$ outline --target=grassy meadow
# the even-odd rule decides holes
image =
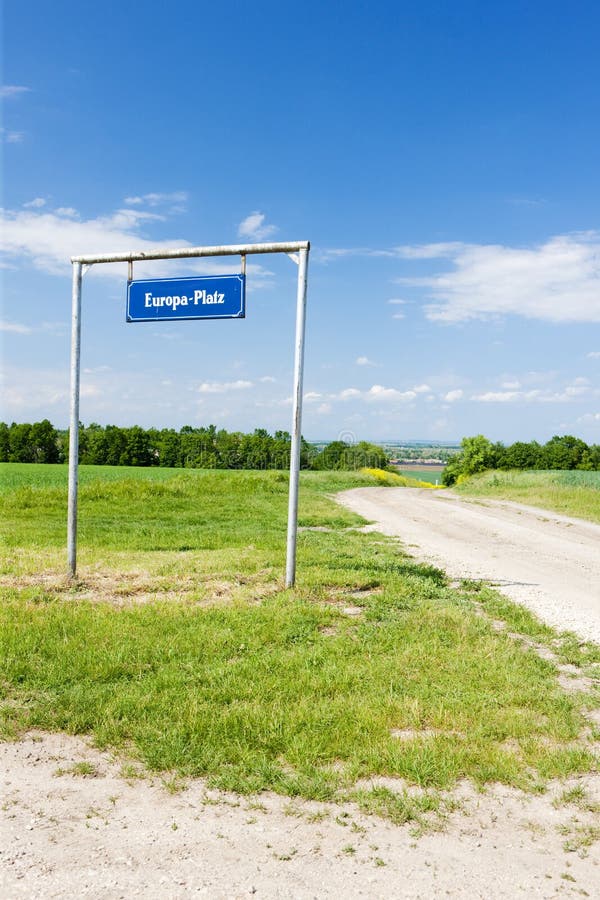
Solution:
[[[490,471],[471,477],[452,489],[466,496],[506,499],[555,511],[567,515],[587,519],[600,523],[600,472],[579,470],[565,471],[525,471],[512,470],[508,471]]]
[[[584,713],[600,704],[598,692],[562,690],[554,662],[541,658],[530,645],[533,638],[595,677],[600,663],[600,649],[557,634],[480,584],[451,587],[442,571],[412,561],[393,539],[359,530],[365,522],[330,499],[342,489],[381,483],[373,475],[338,472],[308,472],[301,475],[297,587],[283,589],[288,479],[286,473],[85,467],[81,468],[78,580],[66,579],[66,470],[65,466],[0,465],[0,733],[6,740],[29,728],[92,735],[98,746],[114,748],[150,770],[207,778],[210,785],[246,793],[264,790],[321,799],[353,797],[364,807],[399,819],[419,816],[415,803],[434,810],[440,789],[451,788],[460,778],[538,788],[547,778],[594,770],[600,733],[589,726]],[[374,775],[400,778],[398,791],[360,784]],[[426,790],[418,803],[401,790],[403,782]],[[516,631],[530,636],[529,646],[510,635]]]

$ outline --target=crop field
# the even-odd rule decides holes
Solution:
[[[538,506],[567,515],[591,520],[600,523],[600,471],[553,471],[490,471],[470,478],[454,488],[458,493],[470,496],[513,500],[529,505]]]
[[[559,658],[589,669],[600,663],[599,649],[556,634],[527,613],[480,585],[450,586],[442,571],[412,561],[392,539],[361,529],[365,522],[330,499],[342,489],[381,483],[367,474],[310,471],[301,477],[297,587],[283,589],[288,478],[285,473],[81,467],[78,580],[66,579],[66,466],[0,465],[0,660],[0,732],[6,740],[29,728],[92,735],[98,746],[114,748],[148,769],[180,776],[204,776],[210,785],[246,793],[264,790],[321,799],[352,797],[364,808],[404,820],[442,803],[439,792],[462,778],[538,789],[550,777],[594,770],[598,735],[585,720],[584,713],[599,701],[587,691],[564,692],[554,663],[533,651],[531,640],[552,648]],[[365,787],[360,778],[392,776],[426,790],[415,799],[400,788]],[[514,631],[529,635],[529,645],[513,638]],[[500,618],[510,626],[503,632],[496,627]]]
[[[441,479],[444,466],[416,466],[398,466],[397,470],[400,475],[428,482],[434,485],[441,484]]]

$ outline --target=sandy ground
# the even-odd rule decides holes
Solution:
[[[522,795],[506,788],[495,788],[480,796],[464,785],[458,790],[464,807],[451,815],[443,830],[416,838],[410,826],[394,826],[377,818],[363,816],[352,806],[294,802],[270,795],[247,799],[208,791],[196,780],[174,795],[158,780],[125,780],[120,773],[121,762],[73,737],[38,734],[16,743],[1,744],[0,891],[1,898],[176,898],[194,896],[217,898],[433,898],[598,897],[600,893],[600,844],[576,847],[594,817],[589,812],[552,802],[564,785],[543,796]],[[589,797],[600,803],[600,776],[582,779]],[[96,771],[85,777],[68,770],[83,762]]]
[[[460,785],[455,794],[461,804],[440,830],[416,837],[413,825],[400,826],[362,815],[353,805],[302,803],[270,795],[248,798],[208,791],[202,781],[193,781],[176,793],[169,792],[161,779],[134,778],[121,760],[96,750],[83,740],[63,735],[29,734],[19,742],[0,744],[0,900],[16,898],[174,898],[198,896],[217,898],[431,898],[600,897],[600,841],[593,840],[599,827],[600,775],[553,785],[545,795],[527,795],[498,785],[479,795],[469,785]],[[586,637],[600,639],[600,527],[511,504],[473,503],[422,490],[363,489],[345,493],[341,500],[390,534],[399,535],[415,556],[435,562],[455,577],[485,578],[553,624],[573,629]],[[558,801],[563,790],[581,784],[588,799],[582,806]]]
[[[401,538],[409,553],[418,559],[433,563],[446,571],[452,578],[487,579],[510,598],[527,606],[541,618],[559,629],[572,630],[584,638],[600,643],[600,525],[507,501],[468,500],[450,493],[419,489],[362,488],[345,492],[337,497],[343,504],[376,524],[378,530]]]

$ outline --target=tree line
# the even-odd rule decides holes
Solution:
[[[442,483],[447,486],[454,484],[461,477],[467,477],[487,469],[590,470],[600,470],[600,445],[588,445],[582,440],[571,435],[553,436],[547,443],[542,445],[536,441],[526,442],[519,441],[507,446],[500,442],[492,443],[482,435],[462,438],[460,453],[450,459],[442,475]]]
[[[147,466],[230,469],[288,469],[290,464],[291,436],[287,431],[277,431],[272,435],[266,430],[260,428],[249,434],[218,429],[213,425],[198,428],[187,425],[180,429],[144,429],[139,426],[125,427],[93,423],[87,426],[80,424],[79,439],[79,463],[96,465]],[[32,424],[0,423],[0,462],[41,463],[63,463],[68,460],[69,444],[69,431],[56,429],[48,419]],[[354,444],[336,440],[320,450],[301,439],[301,467],[305,469],[358,469],[365,467],[386,468],[389,458],[381,447],[364,441]]]

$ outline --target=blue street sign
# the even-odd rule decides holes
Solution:
[[[136,280],[128,283],[126,322],[135,322],[169,320],[245,318],[245,275],[235,274],[220,276],[153,279],[147,280]]]

